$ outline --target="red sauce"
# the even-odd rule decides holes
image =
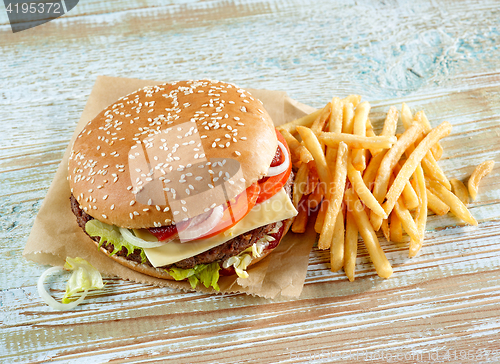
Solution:
[[[277,150],[276,151],[275,155],[272,161],[270,166],[273,167],[280,165],[283,161],[283,157],[282,152],[280,147],[278,146]]]

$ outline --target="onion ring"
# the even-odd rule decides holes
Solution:
[[[223,217],[224,213],[223,205],[219,205],[213,209],[208,217],[200,222],[199,223],[197,217],[201,217],[206,214],[199,215],[193,218],[188,227],[188,228],[183,231],[179,232],[179,237],[182,242],[186,242],[200,237],[212,230],[220,221]]]
[[[58,271],[65,269],[61,266],[57,266],[48,269],[41,275],[37,283],[37,289],[40,296],[50,307],[56,310],[64,311],[73,309],[81,303],[85,298],[88,292],[86,289],[77,300],[72,302],[68,304],[61,303],[55,300],[47,291],[44,286],[44,281],[46,277],[52,273]]]

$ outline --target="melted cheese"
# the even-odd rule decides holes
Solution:
[[[161,247],[144,249],[147,257],[154,267],[162,266],[174,263],[201,253],[221,244],[237,236],[261,226],[291,218],[298,214],[285,190],[281,189],[277,194],[260,204],[255,206],[243,219],[225,232],[216,236],[206,239],[202,239],[190,242],[181,243],[180,241],[174,241],[167,243]]]

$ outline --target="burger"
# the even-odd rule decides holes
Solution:
[[[121,264],[141,273],[167,280],[188,280],[193,288],[200,284],[219,290],[219,276],[236,275],[241,278],[248,277],[247,269],[271,253],[278,245],[297,213],[291,202],[293,176],[288,145],[274,126],[262,103],[247,91],[229,83],[207,80],[196,80],[166,83],[143,88],[121,98],[102,111],[86,125],[75,140],[69,157],[68,176],[71,192],[71,208],[78,224],[95,243],[100,251]]]

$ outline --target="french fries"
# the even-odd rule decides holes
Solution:
[[[424,173],[422,167],[419,165],[416,170],[414,176],[416,183],[416,188],[419,201],[419,205],[417,207],[415,215],[415,221],[417,226],[417,230],[419,235],[418,239],[410,238],[409,255],[410,258],[416,256],[418,252],[421,248],[423,244],[426,223],[427,221],[427,215],[428,211],[427,207],[428,203],[427,192],[425,181]]]
[[[428,201],[428,208],[433,211],[436,215],[443,215],[447,214],[450,210],[450,207],[429,190],[427,188],[426,192]]]
[[[469,202],[469,194],[466,186],[459,180],[454,178],[449,180],[451,187],[452,192],[461,200],[463,204],[467,205]]]
[[[417,124],[413,124],[405,131],[394,145],[385,155],[378,169],[373,189],[373,194],[379,203],[382,203],[386,195],[389,183],[389,180],[393,170],[406,150],[411,146],[422,133],[422,127]],[[376,214],[372,211],[370,215],[370,220],[375,230],[379,230],[382,220],[379,215]],[[401,190],[397,197],[399,197],[406,183],[406,179]],[[386,216],[391,212],[386,210]]]
[[[490,160],[484,162],[477,166],[470,177],[468,181],[468,188],[469,194],[474,201],[477,198],[478,186],[481,179],[485,176],[491,172],[494,166],[494,160]]]
[[[347,174],[347,167],[348,149],[346,143],[340,143],[338,149],[334,175],[333,178],[329,184],[326,196],[328,203],[328,207],[318,243],[318,249],[326,249],[330,248],[333,237],[334,228],[340,209],[343,198]],[[338,253],[343,257],[343,246],[341,247],[335,247],[338,249]]]
[[[404,164],[386,195],[386,200],[383,205],[384,209],[387,214],[391,212],[397,200],[401,194],[404,186],[414,172],[417,167],[430,148],[442,138],[448,135],[451,131],[451,124],[445,121],[436,128],[431,131],[427,135],[418,145],[408,158]]]
[[[415,257],[423,246],[429,210],[440,216],[450,212],[469,224],[477,226],[477,222],[467,208],[468,195],[475,198],[480,180],[493,169],[493,161],[487,161],[478,166],[469,179],[468,188],[456,179],[449,180],[437,162],[441,157],[443,149],[439,141],[451,132],[451,123],[445,122],[433,129],[424,112],[420,111],[414,115],[404,102],[399,113],[395,107],[390,107],[384,120],[382,132],[377,136],[370,121],[370,103],[361,101],[360,95],[351,95],[343,99],[334,96],[324,107],[313,113],[279,127],[291,150],[293,167],[297,170],[293,194],[293,202],[299,212],[292,225],[292,232],[304,232],[310,218],[314,218],[314,229],[319,235],[317,249],[329,249],[330,266],[333,273],[343,268],[349,281],[354,281],[355,276],[358,236],[362,238],[378,275],[383,278],[391,277],[393,270],[377,238],[376,231],[381,228],[386,240],[408,245],[408,257]],[[396,135],[400,115],[405,132]]]
[[[430,180],[428,182],[430,190],[444,202],[449,206],[452,213],[459,218],[464,221],[472,225],[477,225],[478,223],[460,199],[442,185],[435,181]]]
[[[357,194],[366,206],[383,219],[387,219],[387,215],[382,207],[377,200],[370,191],[365,184],[361,175],[360,171],[355,168],[352,162],[352,157],[348,156],[347,172],[349,179]]]
[[[383,251],[379,243],[377,236],[370,223],[368,216],[363,208],[359,208],[360,204],[358,198],[352,189],[347,189],[345,192],[345,199],[347,207],[353,216],[359,233],[362,237],[371,259],[379,276],[383,278],[389,278],[393,272],[392,268]]]

